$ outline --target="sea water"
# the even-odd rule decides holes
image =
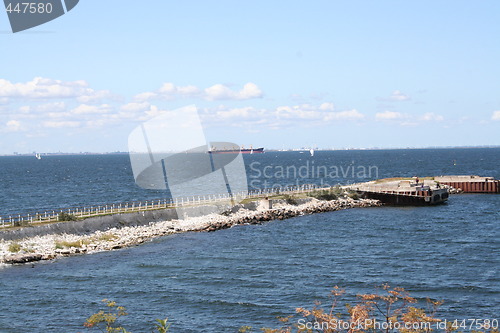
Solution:
[[[125,327],[134,332],[150,332],[155,318],[170,317],[172,332],[236,332],[241,325],[279,327],[276,316],[292,315],[296,307],[312,307],[316,299],[328,304],[329,290],[336,285],[346,289],[346,300],[352,304],[356,294],[373,292],[383,283],[406,288],[424,305],[426,297],[445,302],[437,316],[449,319],[497,319],[500,312],[500,195],[464,194],[452,196],[446,205],[423,207],[390,207],[355,209],[304,216],[252,226],[240,226],[212,233],[190,233],[167,236],[140,246],[103,253],[64,258],[49,262],[0,268],[0,332],[79,332],[86,317],[102,308],[100,299],[113,299],[127,308],[129,315],[122,320]],[[97,155],[93,156],[49,156],[37,161],[34,157],[0,157],[1,176],[0,207],[2,215],[27,210],[77,206],[165,197],[165,193],[142,190],[134,184],[127,155]],[[289,174],[275,173],[283,166],[301,167],[306,165],[348,167],[376,166],[378,174],[365,177],[428,176],[451,174],[477,174],[499,178],[500,149],[437,149],[429,150],[340,151],[308,153],[290,152],[271,152],[246,156],[249,185],[252,180],[286,185],[297,180]],[[343,183],[361,181],[359,175],[345,174],[337,177],[313,174],[310,166],[307,176],[304,168],[299,181],[306,183],[334,182]],[[268,166],[267,175],[260,174]]]

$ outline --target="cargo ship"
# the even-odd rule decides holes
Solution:
[[[207,153],[216,154],[236,154],[240,153],[245,154],[251,154],[264,153],[264,149],[263,147],[255,148],[246,148],[242,147],[238,149],[231,148],[227,149],[225,147],[221,149],[218,149],[214,147],[212,147],[212,149]]]

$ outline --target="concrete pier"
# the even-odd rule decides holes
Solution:
[[[442,188],[440,184],[433,180],[427,180],[419,181],[417,177],[411,180],[379,180],[355,185],[350,188],[356,191],[363,198],[375,199],[379,200],[385,204],[396,205],[431,205],[443,203],[448,201],[449,193],[447,188]]]

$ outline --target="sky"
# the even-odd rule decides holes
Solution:
[[[142,123],[192,104],[197,107],[207,141],[226,141],[248,146],[271,148],[375,148],[500,145],[500,2],[495,0],[474,1],[206,1],[180,1],[152,0],[144,3],[117,1],[82,0],[73,10],[50,22],[23,32],[12,33],[6,12],[0,12],[0,154],[42,152],[100,152],[127,151],[129,134]]]

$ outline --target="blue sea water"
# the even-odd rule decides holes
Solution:
[[[432,176],[456,174],[475,174],[500,178],[500,148],[487,148],[483,149],[432,149],[410,150],[383,150],[317,151],[312,158],[308,152],[268,152],[264,154],[244,155],[247,172],[247,179],[250,189],[278,186],[309,184],[332,185],[366,181],[379,178],[409,176]],[[47,210],[144,200],[168,198],[168,192],[142,189],[135,184],[128,154],[109,155],[80,155],[46,156],[39,161],[32,156],[0,156],[0,215],[33,213]]]
[[[500,195],[452,195],[448,204],[430,207],[391,207],[356,209],[305,216],[254,226],[240,226],[214,233],[191,233],[167,236],[137,247],[90,255],[59,259],[54,262],[0,268],[0,332],[76,332],[84,330],[82,324],[85,318],[100,309],[100,299],[109,298],[128,308],[129,315],[122,321],[132,332],[150,332],[154,318],[167,317],[173,322],[171,332],[236,332],[240,326],[279,326],[275,317],[293,314],[296,307],[312,307],[314,300],[328,301],[328,292],[335,284],[347,289],[346,299],[352,303],[355,294],[373,292],[375,287],[383,283],[406,288],[422,302],[427,297],[444,300],[439,316],[450,319],[497,319],[500,312]],[[50,156],[39,161],[29,157],[0,157],[2,189],[0,193],[1,214],[21,211],[157,198],[163,197],[165,193],[145,191],[134,185],[127,155],[100,155],[96,156]],[[345,171],[350,166],[377,166],[377,174],[366,177],[420,176],[450,174],[475,174],[499,177],[500,149],[433,149],[424,150],[349,151],[317,152],[314,157],[296,152],[270,152],[266,154],[246,156],[249,183],[289,184],[296,180],[277,172],[280,166],[301,167],[314,162],[315,166],[337,166]],[[299,181],[313,183],[329,182],[342,183],[361,181],[357,175],[345,174],[336,177],[318,176],[309,171]],[[258,176],[267,165],[269,177]]]

